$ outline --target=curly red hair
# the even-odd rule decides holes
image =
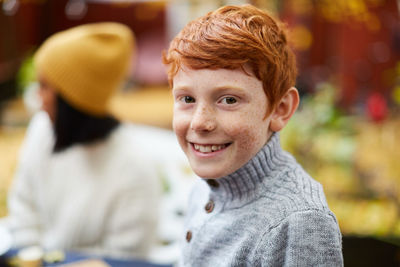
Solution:
[[[224,6],[188,23],[171,42],[168,51],[163,53],[163,61],[168,67],[168,78],[171,86],[173,78],[183,65],[193,69],[201,69],[205,68],[216,69],[231,69],[244,68],[245,65],[249,66],[255,76],[262,81],[264,90],[270,103],[272,110],[280,99],[290,87],[294,86],[297,74],[296,59],[288,44],[285,27],[279,22],[265,12],[249,4],[240,6]]]

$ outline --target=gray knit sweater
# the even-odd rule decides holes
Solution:
[[[274,134],[264,148],[243,167],[228,176],[214,180],[201,180],[195,186],[190,199],[186,224],[186,237],[183,243],[183,251],[179,266],[210,266],[214,267],[235,266],[343,266],[341,235],[335,216],[329,209],[321,185],[310,177],[295,160],[291,155],[281,149],[279,134]]]

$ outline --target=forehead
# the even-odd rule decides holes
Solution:
[[[176,74],[173,78],[173,90],[184,88],[196,89],[228,87],[240,88],[244,90],[250,90],[251,88],[262,87],[262,82],[253,75],[251,71],[246,71],[246,72],[241,69],[194,69],[186,67],[182,67]]]

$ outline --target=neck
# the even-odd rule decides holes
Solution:
[[[211,189],[211,198],[220,199],[225,202],[238,202],[243,203],[247,199],[251,200],[257,193],[258,189],[271,183],[276,179],[276,174],[285,166],[293,162],[293,158],[283,151],[280,145],[279,133],[274,133],[268,142],[252,159],[239,169],[233,173],[221,178],[211,181],[207,181]]]

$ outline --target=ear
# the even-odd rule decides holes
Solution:
[[[297,90],[295,87],[291,87],[285,94],[278,103],[273,111],[270,116],[271,117],[270,126],[270,131],[277,132],[284,128],[296,110],[299,104],[299,95]]]

